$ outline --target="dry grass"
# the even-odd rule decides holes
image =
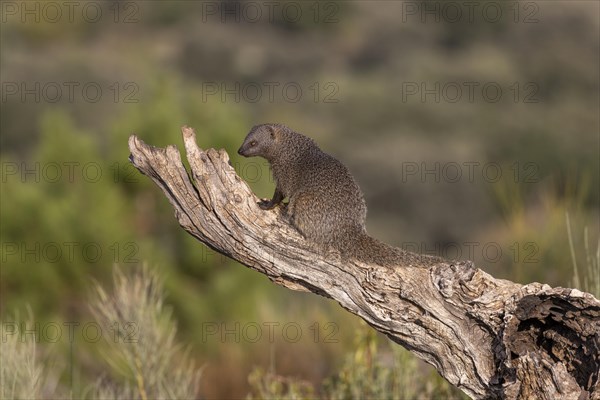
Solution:
[[[589,232],[587,227],[584,227],[583,236],[583,240],[585,261],[581,277],[579,273],[573,235],[571,229],[569,214],[566,212],[566,223],[569,245],[573,268],[573,277],[571,282],[571,286],[593,294],[596,298],[600,298],[600,238],[594,252],[593,253],[589,243]]]
[[[2,338],[0,352],[0,399],[38,399],[65,398],[146,400],[151,399],[192,399],[198,396],[201,371],[195,367],[190,357],[175,341],[176,327],[170,311],[164,305],[162,282],[156,273],[143,268],[127,276],[115,267],[114,278],[114,291],[110,295],[97,283],[90,305],[93,314],[103,330],[112,334],[104,336],[102,348],[109,367],[97,383],[78,395],[69,389],[59,386],[57,368],[48,366],[47,360],[40,361],[40,349],[36,345],[40,340],[35,329],[32,315],[25,323],[20,322],[18,316],[2,322]],[[26,335],[20,330],[26,330]]]
[[[113,371],[119,372],[120,378],[103,378],[97,382],[94,398],[109,399],[191,399],[197,397],[201,371],[195,367],[188,354],[182,351],[175,341],[176,329],[170,310],[164,307],[164,298],[161,280],[156,273],[143,268],[128,276],[116,268],[114,274],[114,292],[110,296],[100,285],[96,285],[96,292],[91,304],[92,312],[101,326],[111,329],[114,335],[105,339],[106,346],[105,357]]]
[[[36,360],[36,337],[31,334],[25,335],[21,335],[17,328],[22,325],[18,322],[18,318],[14,318],[12,322],[2,322],[2,338],[0,346],[0,399],[37,399],[41,397],[42,379],[44,375],[43,366]],[[29,321],[24,324],[28,329],[32,322]]]

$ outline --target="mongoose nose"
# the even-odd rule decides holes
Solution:
[[[239,155],[243,155],[242,152],[242,147],[240,147],[237,152]]]

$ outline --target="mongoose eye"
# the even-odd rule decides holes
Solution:
[[[258,143],[254,140],[250,142],[250,146],[256,146],[257,144]]]

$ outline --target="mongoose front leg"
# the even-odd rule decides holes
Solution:
[[[261,209],[266,210],[270,210],[274,208],[276,206],[283,201],[284,197],[283,193],[277,188],[276,188],[272,199],[268,201],[264,200],[261,200],[258,204]]]

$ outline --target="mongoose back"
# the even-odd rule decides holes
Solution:
[[[238,151],[240,155],[247,157],[258,156],[265,158],[270,164],[276,186],[273,199],[259,203],[260,207],[266,210],[272,209],[279,204],[287,197],[289,201],[285,212],[290,222],[301,234],[324,250],[329,246],[337,249],[343,257],[352,258],[368,263],[372,262],[382,265],[419,265],[435,263],[441,261],[435,257],[425,256],[406,252],[368,236],[365,226],[367,207],[359,186],[347,168],[335,158],[321,150],[313,140],[281,124],[270,123],[253,126]]]

